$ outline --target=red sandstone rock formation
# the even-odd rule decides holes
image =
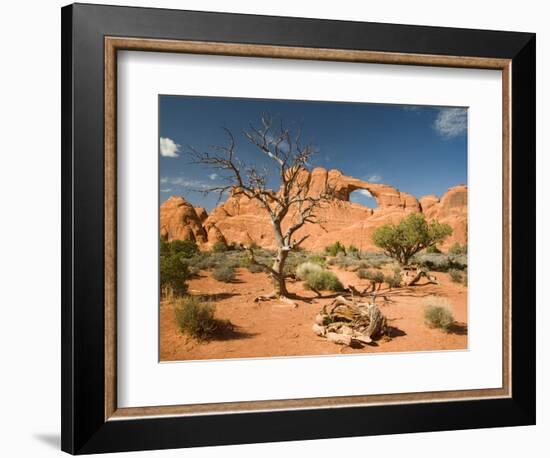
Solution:
[[[200,219],[193,206],[182,197],[176,196],[172,196],[161,205],[160,212],[160,236],[168,241],[177,240],[193,240],[202,245],[207,242],[206,232],[203,227]]]
[[[380,226],[391,222],[395,223],[411,212],[423,212],[428,219],[436,219],[451,225],[453,234],[442,247],[447,247],[456,241],[464,245],[467,240],[467,187],[462,185],[451,188],[440,200],[435,196],[425,196],[418,201],[415,197],[387,185],[367,182],[343,175],[340,171],[317,168],[310,172],[304,172],[303,180],[310,180],[310,195],[314,196],[324,191],[327,183],[336,196],[333,201],[322,206],[316,213],[322,224],[307,224],[295,234],[295,238],[310,234],[301,247],[318,252],[337,240],[346,245],[352,244],[363,250],[377,250],[371,240],[372,233]],[[273,232],[266,212],[255,202],[242,195],[232,195],[208,215],[200,206],[196,210],[181,197],[172,197],[161,205],[161,236],[167,236],[169,240],[189,238],[207,247],[218,241],[248,245],[254,242],[262,247],[275,248]],[[349,201],[350,194],[357,189],[367,190],[377,202],[378,207],[373,209]],[[292,223],[292,210],[284,221],[284,226]]]

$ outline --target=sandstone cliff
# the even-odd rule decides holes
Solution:
[[[311,181],[309,193],[313,195],[318,194],[329,185],[335,195],[333,201],[325,204],[316,213],[323,224],[307,224],[295,234],[296,238],[306,234],[310,235],[301,246],[317,252],[337,240],[346,245],[352,244],[363,250],[377,250],[370,239],[375,229],[384,224],[398,221],[411,212],[423,212],[429,220],[436,219],[452,226],[453,234],[443,246],[449,246],[456,241],[462,244],[467,243],[467,187],[462,185],[451,188],[440,199],[432,195],[423,197],[419,200],[388,185],[367,182],[344,175],[339,171],[316,168],[307,175]],[[268,216],[258,204],[242,195],[231,195],[225,202],[214,209],[209,216],[200,206],[196,209],[181,197],[172,197],[161,205],[160,214],[161,235],[169,240],[182,239],[196,240],[201,246],[208,247],[217,241],[233,242],[248,245],[254,242],[262,247],[275,248],[275,243]],[[350,201],[350,193],[360,189],[368,191],[378,203],[377,208],[372,209]],[[290,224],[291,215],[284,222]]]

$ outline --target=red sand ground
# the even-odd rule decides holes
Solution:
[[[173,305],[167,302],[161,303],[160,316],[160,361],[310,355],[467,349],[467,287],[452,282],[447,273],[433,273],[439,279],[440,285],[427,284],[381,292],[393,301],[385,305],[379,304],[392,329],[392,339],[381,338],[372,345],[355,348],[337,345],[313,334],[312,327],[315,316],[324,304],[331,302],[334,296],[318,298],[315,293],[304,289],[302,283],[289,281],[288,290],[305,298],[305,300],[296,300],[299,306],[295,308],[277,301],[255,303],[253,299],[258,295],[270,293],[272,289],[269,277],[263,273],[251,273],[245,269],[239,269],[235,283],[222,283],[212,278],[210,273],[204,272],[189,282],[190,293],[210,296],[215,304],[217,318],[229,320],[236,328],[230,335],[205,342],[196,340],[181,332],[176,323]],[[451,334],[425,326],[423,315],[423,299],[431,295],[444,296],[450,302],[457,325]],[[368,281],[359,279],[355,273],[332,268],[344,285],[352,284],[360,289],[367,286]]]

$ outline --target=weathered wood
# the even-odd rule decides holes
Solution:
[[[421,278],[425,278],[431,283],[435,284],[439,284],[439,283],[436,277],[427,273],[424,269],[420,268],[416,268],[416,270],[403,270],[401,273],[402,284],[405,286],[414,286]]]
[[[327,304],[323,307],[321,312],[316,316],[313,331],[318,335],[322,335],[332,342],[344,345],[351,345],[353,341],[367,344],[371,343],[373,338],[377,337],[385,333],[386,329],[386,318],[375,304],[376,295],[373,295],[373,299],[371,303],[355,301],[354,299],[348,299],[342,296],[337,296],[331,304]]]
[[[329,332],[325,335],[327,339],[328,340],[337,344],[351,346],[352,342],[352,338],[350,335],[346,335],[333,332]]]
[[[312,327],[313,332],[319,336],[324,336],[326,332],[326,328],[325,327],[315,323]]]
[[[372,337],[382,333],[385,329],[386,324],[386,320],[379,308],[372,304],[369,308],[369,316],[370,322],[368,327],[364,333],[367,337],[372,338]]]
[[[325,320],[327,316],[328,315],[321,314],[317,314],[315,318],[315,323],[322,326],[325,324]]]

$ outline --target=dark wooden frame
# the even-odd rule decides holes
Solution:
[[[212,13],[77,4],[62,8],[62,421],[62,449],[71,453],[86,453],[289,440],[535,424],[535,34]],[[490,396],[434,396],[431,403],[417,394],[403,397],[399,404],[383,398],[375,402],[335,402],[333,397],[310,404],[264,405],[261,412],[243,405],[238,413],[196,407],[193,415],[175,405],[173,410],[150,407],[129,412],[115,407],[116,353],[114,344],[116,311],[115,239],[116,109],[113,84],[117,49],[157,50],[200,53],[468,67],[503,69],[503,126],[504,176],[504,272],[505,331],[503,335],[505,374],[503,391]]]

